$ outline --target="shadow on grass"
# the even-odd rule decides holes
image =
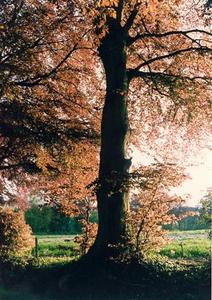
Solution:
[[[7,265],[2,274],[1,280],[0,295],[0,300],[86,300],[134,300],[138,299],[147,300],[210,300],[210,276],[209,264],[180,266],[175,263],[154,262],[139,264],[129,264],[110,262],[93,265],[82,265],[79,260],[74,262],[61,264],[54,264],[44,267],[38,264],[30,264],[23,268],[17,267],[9,270]]]

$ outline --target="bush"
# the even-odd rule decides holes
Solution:
[[[0,208],[0,257],[20,256],[24,255],[27,251],[31,251],[34,245],[31,230],[29,226],[25,223],[24,216],[23,212],[19,211],[15,211],[11,208]]]

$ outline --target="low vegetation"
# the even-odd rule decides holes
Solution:
[[[144,263],[138,264],[109,263],[106,268],[104,265],[98,266],[90,266],[82,273],[80,269],[79,252],[78,246],[74,241],[74,235],[38,235],[38,257],[36,258],[34,249],[31,256],[13,259],[2,264],[5,273],[2,277],[4,281],[4,285],[0,289],[0,300],[57,300],[61,299],[85,300],[89,299],[94,300],[114,300],[131,299],[158,300],[209,300],[209,259],[210,242],[207,238],[207,231],[201,231],[182,232],[176,231],[170,233],[171,242],[164,247],[160,253],[152,253]],[[10,286],[15,284],[16,288],[7,290],[8,285]],[[182,253],[181,243],[183,243],[183,248],[184,252]]]
[[[21,256],[32,250],[33,244],[33,240],[32,233],[30,227],[26,224],[24,219],[24,215],[22,211],[15,211],[11,208],[8,207],[4,208],[0,208],[0,257],[8,257],[14,255]]]
[[[23,212],[7,209],[1,209],[2,232],[6,232],[5,239],[8,248],[16,251],[8,251],[8,255],[1,256],[0,283],[0,300],[56,300],[63,299],[84,300],[91,299],[95,300],[132,299],[157,300],[178,300],[173,295],[177,293],[181,295],[180,300],[204,300],[208,299],[209,283],[209,263],[210,241],[208,237],[208,230],[180,231],[169,231],[169,242],[159,251],[151,250],[148,256],[136,262],[131,260],[126,261],[110,262],[83,267],[80,258],[82,254],[80,239],[86,242],[82,245],[86,245],[89,231],[79,230],[74,232],[73,228],[82,221],[71,220],[62,215],[58,215],[57,222],[64,225],[61,229],[65,233],[71,229],[72,234],[36,234],[32,236],[29,226],[25,224]],[[44,228],[52,228],[55,213],[53,209],[35,207],[26,218],[29,221],[33,214],[41,218],[37,220],[32,218],[30,222],[34,222],[34,226],[44,232]],[[96,225],[96,215],[89,213],[86,225]],[[40,226],[42,215],[45,215],[44,222]],[[158,295],[159,290],[163,290],[162,294]],[[11,233],[12,238],[7,239]],[[54,230],[46,230],[48,233]]]

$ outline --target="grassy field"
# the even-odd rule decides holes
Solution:
[[[160,252],[161,255],[164,255],[170,258],[196,259],[201,259],[208,258],[210,255],[211,246],[211,242],[208,238],[208,232],[205,230],[197,230],[195,231],[174,231],[169,234],[170,241]]]
[[[43,242],[54,241],[59,241],[57,242],[63,241],[61,242],[68,241],[66,242],[70,241],[73,241],[76,235],[36,235],[37,238]]]
[[[76,236],[70,235],[37,235],[38,243],[38,256],[41,257],[65,257],[74,257],[79,255],[79,250],[77,246],[74,242],[74,237]],[[35,248],[32,253],[35,254]]]
[[[211,241],[207,237],[207,231],[203,230],[197,230],[195,231],[173,231],[169,233],[170,243],[167,244],[160,252],[161,255],[176,259],[202,259],[207,258],[210,254]],[[38,235],[38,253],[39,257],[55,257],[61,258],[77,256],[79,255],[79,249],[74,242],[74,235]]]
[[[170,231],[169,233],[169,237],[172,239],[177,240],[194,239],[207,239],[208,237],[208,230],[191,230],[187,231]]]
[[[194,259],[198,258],[199,259],[204,258],[208,258],[210,254],[210,241],[209,241],[205,239],[185,239],[182,241],[174,241],[164,247],[160,252],[161,255],[165,255],[169,257],[170,258],[179,258],[190,259]]]

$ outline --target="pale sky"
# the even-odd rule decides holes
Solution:
[[[173,192],[181,196],[185,196],[187,199],[185,205],[194,206],[198,205],[203,196],[207,193],[207,189],[212,188],[212,150],[208,149],[209,148],[204,148],[194,155],[192,156],[190,166],[186,166],[185,173],[189,174],[190,179],[186,179],[178,188],[173,188]],[[146,155],[135,149],[133,151],[133,165],[142,164],[147,164],[151,163],[151,158]]]
[[[189,194],[190,196],[186,204],[191,206],[198,205],[198,204],[202,197],[206,194],[207,190],[207,189],[212,187],[212,151],[208,149],[204,149],[199,152],[199,154],[194,157],[196,164],[195,166],[191,166],[186,168],[186,173],[187,171],[191,178],[184,181],[180,188],[176,189],[176,193],[179,195]]]

